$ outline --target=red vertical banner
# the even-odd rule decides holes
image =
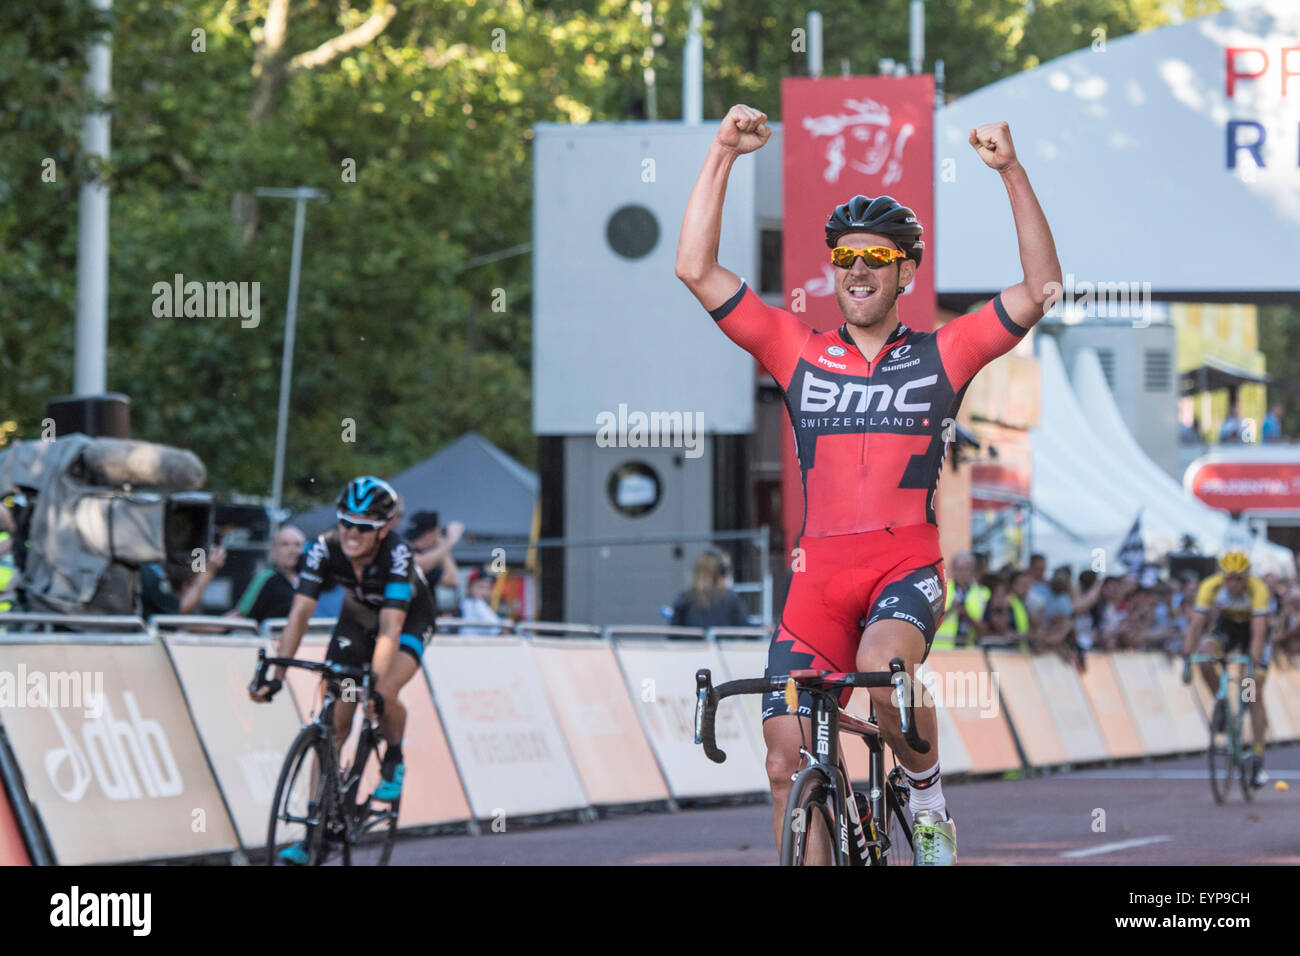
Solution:
[[[887,194],[914,210],[924,229],[925,250],[922,267],[897,304],[900,320],[915,330],[932,330],[935,322],[933,116],[935,93],[932,75],[900,77],[785,78],[782,82],[782,117],[784,145],[783,246],[784,307],[818,330],[834,329],[844,322],[835,297],[835,273],[825,241],[825,224],[834,208],[859,194],[874,197]],[[794,547],[801,523],[802,486],[791,434],[784,439],[783,509],[788,549]]]

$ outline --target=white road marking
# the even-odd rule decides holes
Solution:
[[[1156,843],[1172,841],[1175,837],[1168,835],[1160,835],[1151,837],[1126,840],[1108,843],[1088,848],[1063,852],[1058,855],[1062,858],[1078,858],[1092,856]]]
[[[1203,780],[1208,779],[1208,769],[1129,769],[1116,768],[1077,771],[1073,776],[1112,779],[1182,779]],[[1271,780],[1276,779],[1300,780],[1300,770],[1288,769],[1274,769],[1266,766],[1265,771]]]

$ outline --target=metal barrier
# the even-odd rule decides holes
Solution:
[[[706,640],[715,641],[719,638],[770,639],[771,633],[769,629],[758,627],[718,626],[706,629]]]
[[[156,615],[150,618],[150,623],[160,630],[182,630],[191,628],[200,629],[204,632],[235,632],[250,633],[256,635],[261,633],[260,624],[250,619],[203,615]]]
[[[138,631],[148,633],[148,626],[142,617],[134,615],[76,615],[42,612],[7,612],[0,615],[0,631],[9,630],[9,624],[44,625],[44,632],[48,634],[53,626],[94,628],[102,630],[112,630],[116,633],[127,631]],[[70,632],[58,632],[61,639],[66,640]],[[31,630],[23,629],[30,636],[36,628]]]
[[[288,623],[288,618],[268,618],[262,622],[260,630],[263,635],[270,638],[277,639]],[[337,622],[337,618],[329,617],[313,617],[308,621],[306,634],[310,634],[314,632],[331,632]]]
[[[686,627],[679,627],[664,625],[608,625],[603,630],[603,634],[606,640],[622,636],[641,636],[669,638],[690,638],[704,640],[706,636],[706,630],[702,628]]]
[[[458,635],[460,627],[470,627],[486,629],[496,628],[500,631],[500,635],[479,634],[471,633],[464,636],[513,636],[516,622],[509,619],[503,619],[496,623],[479,619],[470,619],[455,617],[440,617],[435,619],[435,634]]]
[[[521,636],[544,635],[555,635],[566,636],[579,635],[599,638],[603,637],[601,628],[593,625],[560,623],[552,622],[518,621],[515,627],[515,633]]]

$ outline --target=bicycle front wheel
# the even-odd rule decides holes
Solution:
[[[294,864],[319,865],[323,858],[324,821],[329,817],[328,799],[330,772],[328,745],[320,728],[313,724],[303,728],[293,742],[282,766],[271,808],[266,847],[266,865],[287,865]]]
[[[827,775],[819,769],[811,767],[800,772],[795,779],[788,801],[782,835],[780,861],[781,866],[836,865],[837,859],[834,850],[834,798]]]
[[[366,727],[361,734],[352,766],[346,774],[341,809],[347,820],[347,831],[343,846],[343,865],[386,866],[390,861],[395,840],[401,800],[378,802],[373,799],[373,793],[380,779],[381,756],[379,737],[371,727]]]
[[[1226,799],[1231,785],[1236,755],[1236,744],[1230,731],[1226,701],[1220,697],[1215,701],[1210,724],[1210,741],[1208,751],[1209,778],[1212,791],[1216,804],[1222,805]]]
[[[888,820],[887,832],[889,839],[889,849],[884,861],[886,866],[915,866],[910,813],[900,798],[898,790],[890,783],[886,789],[886,804]]]

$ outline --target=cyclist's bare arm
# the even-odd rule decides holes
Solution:
[[[1194,611],[1190,620],[1186,636],[1184,642],[1183,653],[1187,655],[1195,652],[1207,622],[1207,613],[1200,611]]]
[[[1268,623],[1268,617],[1262,614],[1251,617],[1251,634],[1250,655],[1252,660],[1257,666],[1261,660],[1267,635]]]
[[[765,113],[738,103],[731,108],[721,124],[687,204],[677,251],[675,273],[707,310],[716,309],[735,293],[740,283],[740,277],[719,264],[717,258],[720,239],[722,211],[729,172],[736,159],[763,146],[771,135]]]
[[[1042,316],[1050,298],[1061,295],[1062,272],[1050,228],[1025,171],[1018,161],[1007,122],[999,122],[985,125],[971,131],[969,141],[986,164],[999,173],[1007,190],[1017,233],[1019,252],[1024,277],[1021,282],[1001,292],[1002,303],[1012,321],[1025,328],[1032,328]]]
[[[378,676],[385,674],[400,641],[401,632],[407,616],[406,608],[386,607],[380,610],[375,652],[372,659],[372,671]]]
[[[278,641],[274,656],[293,658],[317,604],[317,599],[295,594],[285,626]],[[249,687],[250,698],[258,702],[270,701],[270,686]],[[278,665],[272,667],[267,676],[268,681],[282,680],[286,669]]]
[[[294,597],[286,623],[277,644],[277,656],[293,658],[295,656],[310,619],[317,605],[317,600],[297,593]],[[272,668],[271,679],[283,678],[283,668]]]

